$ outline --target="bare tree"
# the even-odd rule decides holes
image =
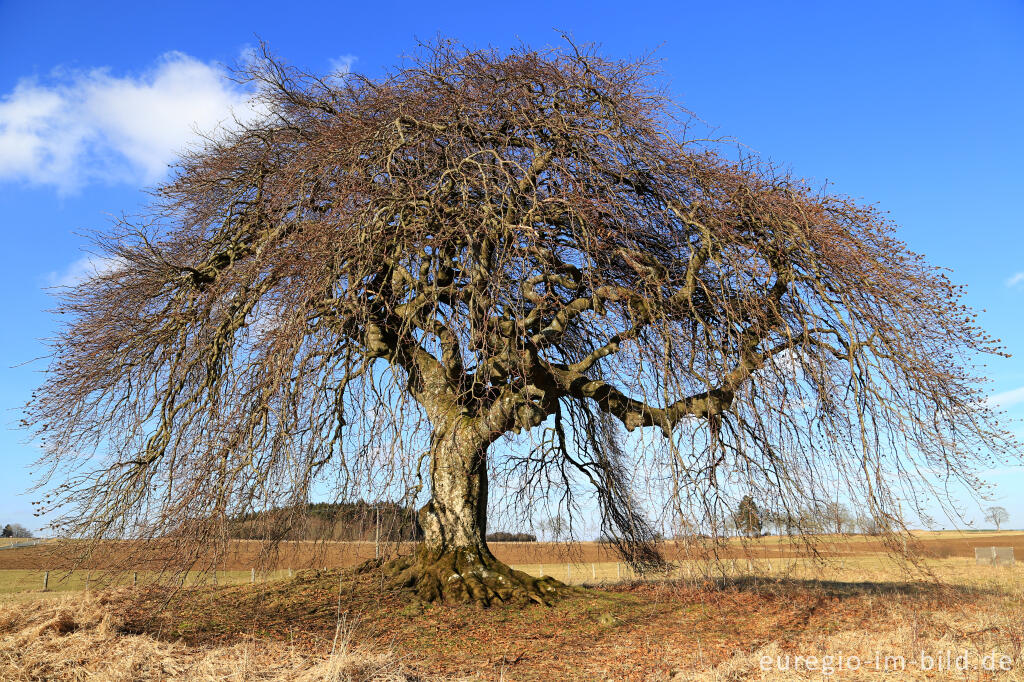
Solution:
[[[845,532],[852,532],[855,526],[855,522],[852,515],[847,507],[841,503],[835,502],[829,502],[824,505],[821,511],[821,514],[824,526],[837,535],[841,535]]]
[[[990,506],[986,510],[985,520],[992,522],[996,527],[996,531],[1000,530],[1001,524],[1009,520],[1009,515],[1006,509],[1000,506]]]
[[[493,557],[485,544],[489,486],[512,491],[490,504],[493,513],[556,502],[571,513],[597,508],[602,531],[628,560],[641,565],[659,562],[648,511],[668,506],[700,530],[727,516],[743,488],[795,510],[823,480],[847,481],[847,498],[891,528],[902,500],[944,491],[949,478],[976,489],[976,467],[1011,451],[970,368],[975,353],[1000,353],[960,303],[960,290],[896,239],[893,227],[874,209],[808,186],[755,159],[731,160],[687,131],[692,121],[653,89],[649,63],[608,61],[585,49],[474,51],[441,41],[384,79],[313,77],[266,56],[238,76],[255,87],[265,118],[219,134],[181,160],[174,178],[156,191],[152,211],[96,236],[97,252],[113,265],[63,293],[57,310],[66,323],[55,339],[47,379],[31,401],[25,421],[43,441],[55,496],[43,509],[59,509],[61,531],[83,536],[165,538],[178,561],[201,561],[210,547],[223,547],[223,520],[262,508],[299,509],[328,486],[339,498],[369,491],[423,504],[418,516],[425,538],[418,552],[384,565],[390,577],[427,600],[548,600],[558,583],[511,570]]]
[[[545,520],[541,525],[549,540],[556,543],[561,542],[568,534],[569,529],[567,524],[561,516],[555,515]]]

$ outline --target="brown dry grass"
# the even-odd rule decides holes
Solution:
[[[25,604],[0,605],[0,679],[8,682],[46,680],[76,681],[225,680],[324,682],[368,680],[408,680],[393,653],[371,653],[352,645],[351,630],[339,620],[331,650],[324,656],[314,656],[278,642],[261,641],[251,638],[228,645],[200,646],[162,640],[151,635],[129,633],[111,606],[124,596],[116,591],[97,596],[87,594]]]
[[[822,679],[820,671],[760,671],[760,656],[846,654],[896,656],[951,650],[1011,656],[1013,669],[999,678],[1020,680],[1015,669],[1023,663],[1024,609],[1015,576],[989,568],[982,575],[964,574],[959,564],[949,566],[949,585],[884,579],[876,567],[848,569],[854,575],[873,579],[843,582],[795,578],[758,577],[710,582],[671,581],[621,584],[600,589],[574,591],[550,608],[492,609],[412,604],[402,595],[382,589],[372,576],[333,572],[309,572],[260,587],[234,586],[192,594],[188,600],[154,616],[159,594],[140,594],[124,609],[130,629],[225,646],[235,642],[241,623],[266,638],[320,651],[330,644],[337,612],[361,615],[360,637],[372,651],[393,648],[410,670],[426,678],[537,680],[569,679],[670,680]],[[842,671],[841,678],[856,679],[865,672]],[[989,679],[970,673],[960,679]]]
[[[694,584],[685,581],[625,584],[602,590],[575,591],[551,608],[490,609],[413,605],[397,594],[381,591],[370,576],[360,582],[353,576],[337,573],[308,572],[264,586],[228,586],[207,590],[163,611],[160,592],[123,590],[0,607],[0,680],[323,680],[480,679],[531,680],[580,679],[713,681],[823,679],[821,669],[773,669],[779,657],[855,655],[867,663],[861,671],[834,670],[837,679],[994,679],[981,670],[927,675],[915,666],[921,651],[967,653],[975,663],[988,654],[1011,657],[1012,669],[993,678],[1019,681],[1018,667],[1024,664],[1024,599],[1014,580],[993,570],[974,586],[875,581],[838,583],[793,579],[747,580]],[[906,669],[885,673],[869,665],[875,653],[906,658]],[[774,660],[768,671],[760,668],[764,655]]]
[[[781,681],[792,680],[818,680],[834,677],[846,680],[874,680],[884,676],[900,679],[1024,680],[1020,669],[1020,619],[1006,614],[957,614],[948,612],[902,613],[883,608],[879,614],[880,628],[860,630],[842,630],[833,634],[809,633],[788,644],[772,641],[748,651],[739,651],[731,657],[705,670],[690,671],[680,679],[721,682],[743,680]]]
[[[1024,680],[1024,566],[1001,568],[975,565],[970,558],[951,558],[929,562],[942,583],[909,577],[886,558],[865,552],[822,566],[807,562],[774,562],[773,571],[726,575],[716,580],[693,579],[624,583],[573,592],[551,608],[491,609],[482,612],[469,608],[410,604],[405,596],[384,590],[373,576],[334,571],[307,571],[269,583],[198,587],[164,610],[160,589],[119,590],[61,601],[39,594],[39,603],[0,607],[0,680],[169,679],[370,679],[418,675],[430,679],[550,680],[555,679],[677,680],[966,679]],[[922,672],[918,659],[922,651],[934,656],[952,650],[954,659],[967,651],[973,669]],[[977,667],[985,655],[1008,656],[1013,669],[991,673]],[[874,664],[874,654],[905,659],[904,669],[887,671]],[[835,657],[860,658],[861,670],[843,669]],[[356,642],[349,627],[338,628],[338,614],[347,614],[346,622],[359,621]],[[1005,535],[977,537],[978,544],[1005,544]],[[817,665],[798,668],[794,656],[816,656]],[[833,675],[822,675],[821,661],[832,655]],[[760,664],[765,655],[772,660],[766,671]],[[778,670],[786,655],[791,665]]]

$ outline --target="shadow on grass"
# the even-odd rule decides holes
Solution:
[[[1006,590],[993,586],[956,584],[944,582],[938,579],[873,581],[848,581],[785,577],[742,576],[722,578],[643,580],[628,581],[612,585],[584,583],[583,587],[590,590],[615,592],[624,590],[634,590],[643,586],[705,592],[742,592],[777,596],[781,593],[825,596],[840,599],[857,599],[874,596],[898,596],[923,599],[950,598],[976,599],[982,597],[997,597],[1007,595]]]

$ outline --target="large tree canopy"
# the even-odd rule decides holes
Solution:
[[[689,138],[686,119],[652,88],[648,64],[603,60],[588,49],[476,51],[441,42],[385,78],[316,78],[266,57],[244,72],[267,116],[216,136],[181,160],[175,177],[157,190],[151,216],[125,221],[96,238],[109,267],[62,295],[58,310],[68,320],[55,340],[47,380],[30,404],[27,420],[45,440],[45,462],[67,477],[53,499],[69,532],[98,536],[216,537],[223,519],[267,506],[298,508],[324,490],[375,490],[426,502],[419,515],[426,538],[420,553],[390,565],[397,578],[426,598],[542,599],[553,586],[500,566],[485,546],[489,483],[510,492],[489,506],[530,508],[543,499],[574,507],[577,490],[592,488],[605,533],[632,561],[655,561],[651,515],[665,509],[690,527],[704,528],[746,494],[763,509],[797,509],[836,493],[885,520],[955,482],[977,490],[976,472],[1011,445],[986,405],[971,364],[977,354],[1001,352],[976,325],[956,286],[895,238],[893,226],[873,208],[810,187],[754,159],[730,160],[713,144]]]

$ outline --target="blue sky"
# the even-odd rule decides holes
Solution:
[[[45,352],[40,341],[54,330],[45,287],[79,277],[88,267],[81,233],[106,226],[111,216],[136,210],[145,199],[141,189],[158,181],[195,126],[209,128],[243,106],[244,96],[222,78],[223,64],[235,62],[262,37],[284,59],[316,72],[344,66],[374,77],[414,48],[415,40],[443,34],[474,46],[549,45],[565,30],[579,41],[600,43],[607,57],[630,57],[657,50],[671,94],[710,125],[802,176],[884,207],[901,227],[904,241],[968,286],[968,302],[983,312],[982,323],[1015,357],[989,362],[992,391],[1014,419],[1024,418],[1024,214],[1021,210],[1024,148],[1024,2],[793,2],[327,3],[211,2],[140,3],[0,1],[0,211],[5,248],[0,249],[0,289],[6,302],[0,313],[0,459],[0,521],[36,526],[26,490],[35,450],[15,428],[20,408],[39,381],[43,363],[23,364]],[[1011,511],[1011,526],[1024,527],[1024,470],[1013,468],[992,472],[1000,502]]]

